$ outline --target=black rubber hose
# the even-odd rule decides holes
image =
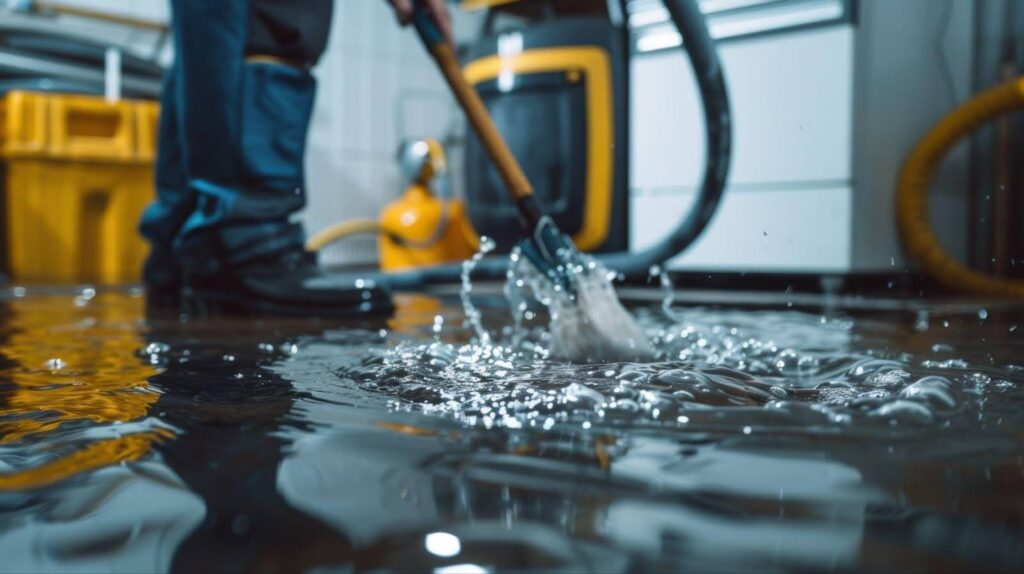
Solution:
[[[651,266],[662,264],[687,248],[699,237],[715,213],[724,191],[731,160],[732,132],[730,103],[726,83],[719,58],[704,17],[695,0],[664,0],[665,5],[683,40],[684,47],[696,77],[704,111],[706,140],[706,164],[696,203],[683,221],[664,239],[656,245],[637,253],[625,251],[596,256],[600,261],[610,269],[632,278],[646,277]],[[359,276],[396,289],[414,289],[426,284],[447,283],[459,280],[462,268],[461,264],[430,267],[401,273],[364,275]],[[504,278],[508,268],[508,257],[489,257],[480,261],[473,273],[473,278],[490,279]]]
[[[704,174],[695,205],[678,227],[659,243],[639,253],[620,252],[601,257],[602,262],[610,268],[631,277],[646,276],[651,266],[662,264],[687,248],[700,236],[716,211],[724,191],[730,166],[732,149],[732,128],[730,102],[725,78],[715,45],[711,37],[704,17],[695,0],[663,0],[681,36],[698,84],[705,116],[706,160]]]

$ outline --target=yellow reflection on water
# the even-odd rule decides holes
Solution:
[[[146,380],[160,371],[138,356],[137,351],[146,345],[142,337],[144,299],[114,292],[92,297],[32,296],[8,301],[0,332],[0,353],[6,360],[0,374],[0,448],[16,450],[21,462],[13,469],[0,467],[0,491],[43,486],[89,470],[142,457],[156,440],[172,438],[171,431],[150,425],[121,434],[120,424],[144,419],[159,396]]]

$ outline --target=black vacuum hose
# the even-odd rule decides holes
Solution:
[[[706,127],[706,164],[696,203],[683,221],[664,239],[656,245],[637,253],[627,251],[598,255],[598,259],[609,268],[630,278],[646,277],[651,266],[661,264],[683,251],[701,234],[716,211],[724,190],[730,165],[732,134],[730,105],[726,83],[719,58],[704,17],[695,0],[664,0],[665,5],[683,40],[684,46],[695,75],[702,100]],[[393,274],[380,273],[359,276],[396,289],[415,289],[426,284],[447,283],[460,280],[462,264],[449,264]],[[508,270],[508,259],[504,257],[489,257],[481,260],[473,272],[474,278],[494,279],[503,278]]]
[[[698,84],[703,106],[706,129],[706,159],[704,172],[696,203],[682,222],[661,242],[638,253],[620,252],[600,257],[605,266],[631,277],[646,276],[651,266],[660,265],[680,253],[692,244],[704,230],[717,209],[724,191],[731,160],[732,132],[730,103],[725,79],[716,48],[710,34],[704,17],[695,0],[663,0],[681,36]]]

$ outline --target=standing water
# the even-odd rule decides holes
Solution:
[[[652,354],[648,361],[565,361],[557,358],[558,332],[547,330],[548,313],[513,275],[517,328],[502,300],[477,287],[469,325],[458,298],[401,297],[396,315],[387,321],[330,322],[146,318],[139,293],[83,290],[64,293],[5,292],[0,305],[0,572],[216,570],[567,571],[1020,571],[1024,564],[1024,372],[1023,309],[989,302],[984,305],[863,304],[857,313],[818,308],[786,309],[637,305],[630,308]]]

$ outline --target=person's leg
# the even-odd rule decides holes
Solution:
[[[289,220],[305,204],[304,157],[306,137],[315,95],[315,81],[309,70],[325,49],[333,1],[327,0],[172,0],[179,86],[177,90],[185,170],[196,204],[173,241],[173,255],[184,271],[184,299],[193,309],[304,315],[333,315],[391,308],[386,293],[359,290],[327,280],[303,250],[304,234],[301,225]]]
[[[263,223],[274,230],[287,225],[287,214],[302,206],[290,198],[275,198],[258,182],[250,190],[243,171],[243,128],[244,61],[250,10],[250,0],[172,0],[175,59],[179,82],[177,89],[180,136],[184,143],[183,156],[189,191],[196,197],[196,207],[183,223],[174,240],[173,247],[177,259],[187,272],[214,272],[228,264],[232,255],[221,239],[223,228],[247,219],[252,223]],[[273,207],[258,215],[245,213],[250,195],[257,200],[263,199]]]
[[[180,271],[173,256],[172,247],[175,238],[184,222],[195,209],[196,201],[195,195],[189,188],[185,171],[183,142],[180,136],[178,87],[180,83],[177,67],[171,67],[166,76],[162,95],[157,156],[155,169],[156,201],[147,208],[141,219],[140,232],[150,242],[151,250],[145,266],[143,277],[151,298],[175,300],[180,284]]]

